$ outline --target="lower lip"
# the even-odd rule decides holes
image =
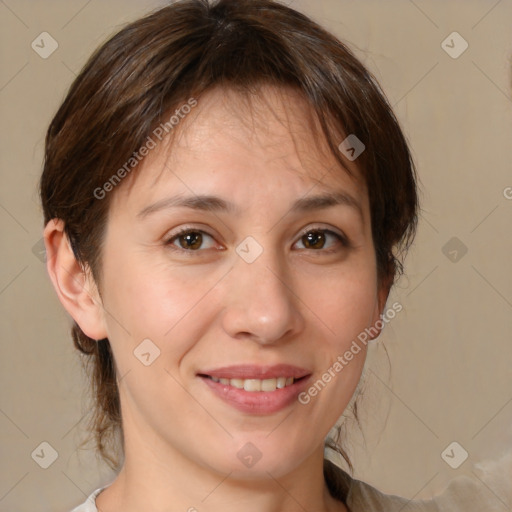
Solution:
[[[302,392],[307,385],[309,377],[305,377],[286,387],[269,392],[261,391],[250,392],[217,382],[207,377],[200,377],[211,390],[224,401],[238,410],[242,412],[257,414],[269,414],[277,412],[287,407],[297,400],[298,395]]]

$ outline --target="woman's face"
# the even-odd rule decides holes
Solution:
[[[324,144],[313,137],[305,114],[307,107],[301,98],[289,91],[285,103],[272,89],[265,89],[265,100],[252,100],[252,110],[234,93],[209,92],[183,121],[169,152],[163,147],[153,149],[140,168],[114,191],[102,253],[102,279],[103,323],[112,347],[118,371],[127,456],[144,450],[157,460],[172,460],[242,477],[278,476],[292,470],[321,448],[325,437],[348,404],[360,378],[365,356],[364,348],[338,372],[332,370],[358,335],[377,320],[386,294],[378,288],[368,197],[365,187],[341,169]],[[330,369],[333,377],[313,396],[306,393]]]

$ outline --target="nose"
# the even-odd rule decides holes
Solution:
[[[304,327],[304,318],[300,308],[301,302],[295,291],[290,278],[290,273],[285,272],[284,264],[280,264],[270,251],[265,251],[256,261],[249,263],[240,258],[236,261],[225,285],[224,303],[222,323],[225,332],[234,338],[240,339],[244,338],[253,340],[262,345],[272,344],[289,338],[299,333]]]

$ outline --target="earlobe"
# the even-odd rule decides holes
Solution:
[[[47,269],[51,280],[61,303],[87,336],[93,339],[99,340],[107,337],[101,300],[96,284],[93,279],[90,270],[83,268],[76,259],[64,229],[64,222],[59,219],[51,219],[44,229],[44,240],[46,249]]]

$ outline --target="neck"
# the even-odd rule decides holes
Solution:
[[[232,473],[222,474],[210,468],[199,465],[181,453],[170,450],[169,446],[159,442],[155,437],[140,439],[127,437],[125,431],[125,443],[128,448],[125,453],[124,465],[114,483],[97,497],[97,507],[99,512],[137,512],[144,510],[155,512],[167,512],[171,509],[192,512],[204,510],[211,512],[229,512],[243,510],[247,512],[302,512],[307,509],[325,512],[347,512],[347,507],[330,495],[323,474],[323,446],[319,446],[309,457],[286,474],[276,477],[268,472],[261,472],[253,479],[242,479],[234,477]]]

